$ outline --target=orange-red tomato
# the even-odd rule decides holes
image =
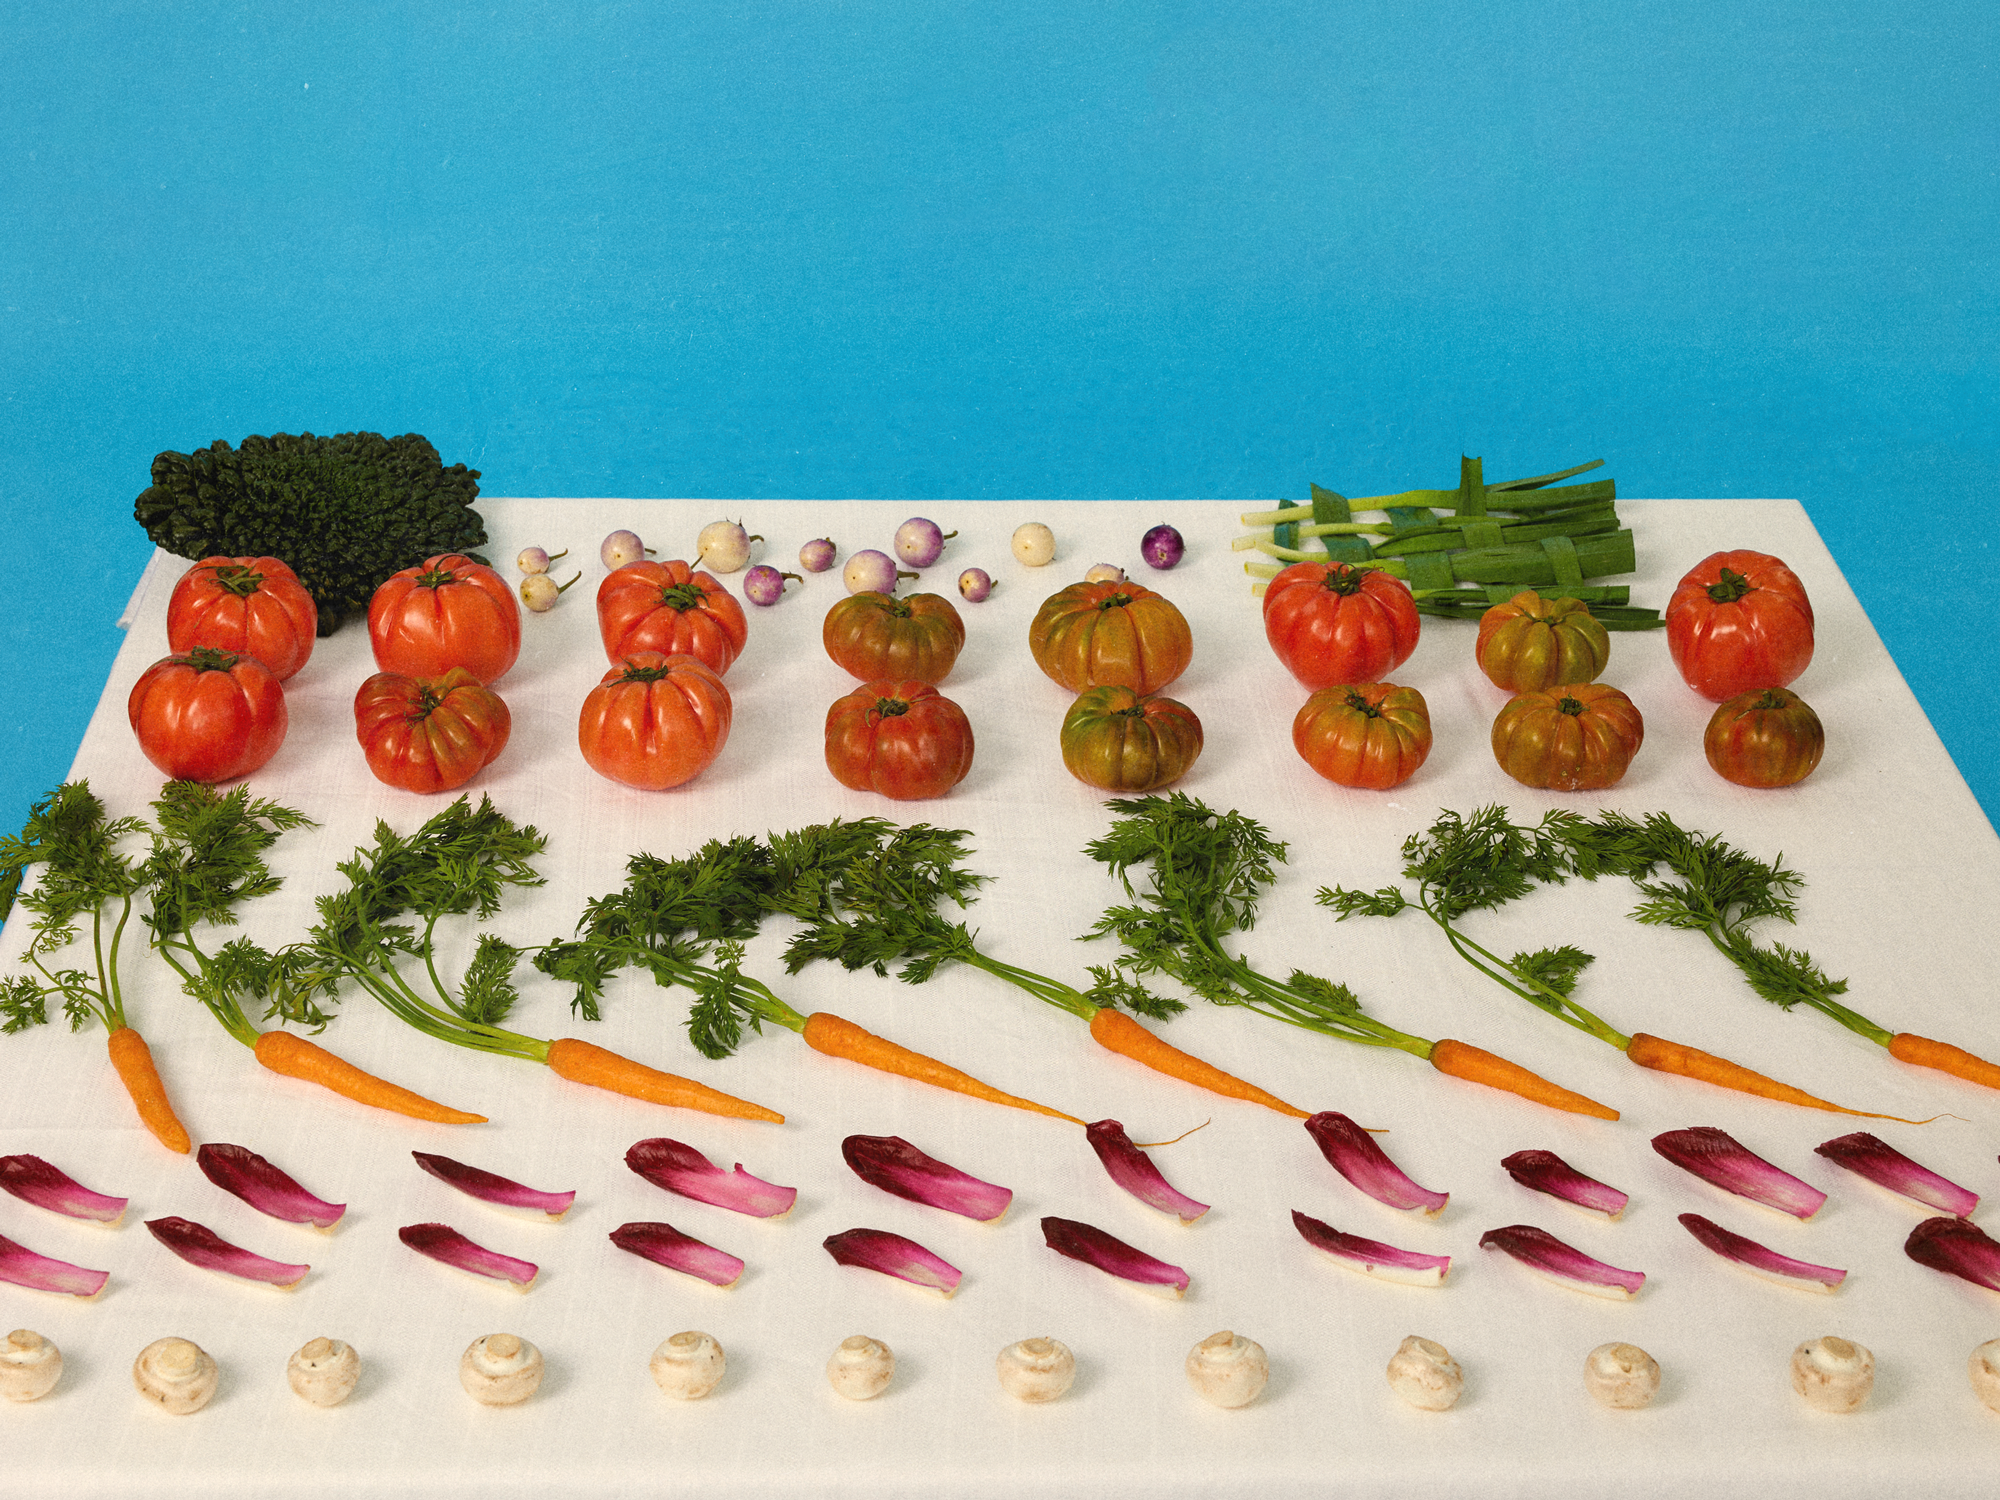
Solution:
[[[732,718],[732,699],[718,672],[695,656],[639,651],[609,670],[585,699],[579,721],[579,744],[587,764],[607,778],[644,790],[663,790],[686,783],[714,762],[726,742]]]
[[[141,675],[128,697],[128,716],[144,755],[168,777],[211,783],[243,777],[267,763],[283,743],[289,723],[283,689],[270,669],[252,655],[198,647],[158,660]]]
[[[1596,790],[1611,786],[1622,778],[1643,741],[1643,720],[1637,706],[1619,689],[1598,683],[1584,683],[1518,694],[1501,710],[1492,727],[1491,745],[1498,764],[1513,778],[1530,787],[1559,791]]]
[[[1319,775],[1341,786],[1383,791],[1401,784],[1418,770],[1430,754],[1433,740],[1427,704],[1418,690],[1389,683],[1374,682],[1328,686],[1313,693],[1295,716],[1292,739],[1299,754]]]
[[[642,560],[619,567],[602,579],[595,602],[601,637],[608,658],[615,664],[640,651],[696,656],[719,674],[726,672],[747,643],[747,622],[743,609],[717,578],[680,560],[661,562]]]
[[[828,611],[823,626],[823,644],[833,662],[864,682],[882,679],[942,682],[950,672],[965,642],[965,627],[955,607],[941,595],[922,593],[901,598],[871,590],[844,597]]]
[[[1377,568],[1355,568],[1344,563],[1296,563],[1282,570],[1267,586],[1262,607],[1266,638],[1283,665],[1307,689],[1379,681],[1409,658],[1419,641],[1421,622],[1408,586]]]
[[[1531,589],[1487,610],[1480,620],[1475,657],[1482,671],[1497,687],[1515,693],[1595,680],[1607,666],[1610,649],[1609,633],[1582,602],[1565,596],[1546,600]]]
[[[1664,616],[1670,656],[1692,689],[1717,702],[1756,689],[1785,686],[1801,674],[1811,659],[1814,643],[1814,615],[1802,583],[1781,560],[1754,551],[1738,550],[1715,553],[1684,575],[1668,603]]]
[[[1048,676],[1073,692],[1109,685],[1125,686],[1142,695],[1156,693],[1182,674],[1192,660],[1192,638],[1186,619],[1172,602],[1142,586],[1128,582],[1080,582],[1064,588],[1043,602],[1029,627],[1029,645],[1034,659]]]
[[[520,611],[513,592],[493,569],[458,554],[444,554],[392,575],[372,595],[368,615],[369,635],[379,669],[417,678],[437,677],[454,667],[462,667],[485,685],[497,680],[516,662],[521,644]]]
[[[1113,685],[1091,689],[1079,695],[1064,717],[1059,739],[1064,765],[1078,779],[1101,790],[1123,793],[1145,793],[1176,781],[1192,767],[1203,748],[1203,731],[1198,717],[1186,705],[1160,695],[1140,696],[1127,687]]]
[[[1792,785],[1808,776],[1822,759],[1825,743],[1824,729],[1814,710],[1788,688],[1770,688],[1742,693],[1723,702],[1713,713],[1704,735],[1704,751],[1715,772],[1735,784],[1755,788],[1772,788]]]
[[[395,673],[376,673],[362,684],[353,702],[356,732],[372,774],[388,785],[413,792],[431,793],[458,788],[498,757],[511,735],[511,714],[499,696],[463,668],[453,668],[436,679],[418,679]]]
[[[310,658],[317,632],[317,609],[311,596],[288,565],[272,557],[213,557],[198,562],[177,581],[168,604],[167,627],[170,650],[179,653],[201,646],[248,654],[262,661],[280,681],[291,678]]]
[[[863,684],[830,706],[825,725],[825,758],[830,771],[841,784],[855,790],[874,791],[899,801],[941,797],[966,776],[973,762],[974,742],[971,726],[959,706],[926,682],[880,680]]]

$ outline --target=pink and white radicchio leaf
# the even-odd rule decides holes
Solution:
[[[1450,1195],[1421,1187],[1396,1166],[1368,1132],[1342,1113],[1329,1111],[1315,1114],[1303,1123],[1329,1164],[1358,1190],[1389,1207],[1434,1216],[1444,1208]]]
[[[442,1223],[431,1222],[404,1226],[398,1229],[398,1238],[408,1247],[427,1257],[477,1276],[507,1282],[523,1293],[530,1288],[538,1275],[538,1267],[533,1263],[488,1249],[475,1243],[453,1228]]]
[[[1581,1209],[1611,1219],[1619,1218],[1630,1200],[1626,1193],[1578,1172],[1553,1152],[1540,1149],[1516,1151],[1500,1163],[1513,1179],[1525,1187],[1552,1196]]]
[[[241,1279],[262,1282],[284,1290],[294,1289],[310,1270],[310,1265],[278,1262],[224,1241],[206,1227],[175,1215],[146,1221],[146,1228],[173,1254],[193,1265]]]
[[[629,1222],[610,1231],[609,1239],[619,1248],[655,1263],[725,1288],[734,1286],[746,1266],[741,1259],[689,1236],[663,1222]]]
[[[0,1156],[0,1188],[30,1204],[73,1218],[91,1220],[114,1226],[121,1221],[129,1200],[98,1193],[86,1188],[40,1157],[28,1154]]]
[[[1652,1139],[1652,1146],[1662,1157],[1715,1187],[1803,1220],[1810,1219],[1825,1203],[1827,1195],[1755,1154],[1717,1127],[1694,1127],[1661,1133]]]
[[[1845,1270],[1816,1265],[1789,1257],[1726,1229],[1701,1215],[1689,1212],[1678,1215],[1679,1221],[1697,1240],[1716,1254],[1766,1278],[1816,1292],[1832,1292],[1842,1285],[1847,1274]]]
[[[0,1235],[0,1281],[35,1290],[63,1293],[84,1298],[95,1297],[109,1280],[109,1272],[88,1269],[41,1255],[5,1237]]]
[[[1905,1243],[1906,1254],[1918,1263],[2000,1292],[2000,1245],[1969,1220],[1948,1216],[1925,1219],[1912,1230]]]
[[[1040,1221],[1047,1246],[1058,1253],[1119,1278],[1153,1290],[1169,1292],[1176,1297],[1184,1296],[1191,1282],[1185,1270],[1155,1258],[1093,1226],[1080,1222],[1049,1216]]]
[[[1897,1194],[1956,1217],[1969,1218],[1979,1203],[1979,1196],[1924,1167],[1867,1131],[1861,1131],[1826,1141],[1815,1148],[1815,1153]]]
[[[827,1237],[822,1244],[837,1263],[874,1271],[950,1297],[961,1283],[962,1272],[916,1242],[892,1232],[866,1228],[856,1228]]]
[[[503,1208],[542,1212],[551,1220],[560,1220],[569,1211],[576,1195],[575,1191],[551,1192],[533,1189],[493,1173],[436,1154],[413,1151],[412,1156],[423,1170],[464,1194]]]
[[[1352,1268],[1380,1278],[1413,1285],[1436,1286],[1441,1284],[1449,1269],[1450,1257],[1405,1250],[1337,1230],[1294,1209],[1292,1219],[1301,1236],[1310,1244]]]
[[[862,1180],[892,1195],[982,1222],[995,1222],[1006,1212],[1014,1195],[1009,1189],[978,1179],[930,1156],[898,1136],[851,1135],[842,1141],[841,1152],[848,1165]]]
[[[260,1155],[243,1147],[224,1143],[206,1143],[197,1150],[198,1169],[213,1183],[259,1212],[285,1222],[311,1225],[320,1230],[330,1230],[345,1213],[345,1205],[326,1202],[302,1187],[292,1177]]]
[[[625,1162],[635,1173],[671,1193],[752,1216],[770,1218],[787,1214],[796,1202],[797,1189],[768,1183],[749,1175],[738,1163],[732,1172],[723,1171],[692,1146],[666,1138],[651,1138],[636,1143],[626,1152]]]
[[[1106,1119],[1089,1124],[1087,1128],[1088,1141],[1114,1183],[1150,1207],[1178,1217],[1184,1225],[1193,1223],[1208,1211],[1209,1206],[1192,1199],[1171,1186],[1145,1152],[1132,1142],[1119,1121]]]
[[[1479,1241],[1481,1248],[1497,1248],[1532,1269],[1576,1290],[1607,1298],[1626,1299],[1636,1295],[1646,1280],[1645,1273],[1620,1269],[1597,1260],[1536,1226],[1521,1224],[1488,1230]]]

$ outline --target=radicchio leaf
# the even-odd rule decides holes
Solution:
[[[1938,1216],[1923,1221],[1914,1228],[1906,1240],[1905,1249],[1910,1258],[1930,1268],[1956,1276],[1992,1290],[2000,1291],[2000,1246],[1983,1230],[1968,1220],[1950,1216]]]
[[[467,1195],[504,1208],[540,1211],[552,1220],[561,1220],[572,1205],[576,1195],[574,1191],[550,1192],[533,1189],[490,1172],[436,1154],[413,1151],[412,1156],[424,1171]]]
[[[430,1222],[399,1227],[398,1236],[405,1245],[423,1255],[474,1275],[507,1282],[523,1293],[530,1288],[539,1274],[536,1264],[481,1247],[447,1224]]]
[[[1653,1148],[1665,1159],[1718,1188],[1801,1219],[1810,1219],[1825,1202],[1828,1195],[1761,1158],[1717,1127],[1694,1127],[1661,1133],[1652,1139]]]
[[[881,1273],[950,1297],[957,1289],[963,1273],[926,1248],[905,1237],[891,1232],[857,1227],[828,1237],[822,1244],[836,1262]]]
[[[719,1287],[733,1287],[745,1268],[745,1261],[691,1237],[663,1222],[629,1222],[611,1231],[609,1237],[618,1248],[666,1267],[701,1279]]]
[[[1518,1224],[1487,1231],[1479,1241],[1481,1247],[1499,1249],[1525,1265],[1565,1285],[1590,1294],[1615,1299],[1628,1299],[1637,1294],[1647,1277],[1641,1272],[1623,1270],[1594,1259],[1534,1225]]]
[[[146,1228],[171,1252],[191,1264],[242,1279],[261,1282],[286,1290],[294,1289],[310,1270],[310,1265],[282,1263],[251,1252],[221,1239],[206,1227],[175,1215],[146,1221]]]
[[[627,1164],[633,1171],[667,1191],[705,1203],[757,1217],[779,1217],[790,1211],[797,1199],[797,1189],[775,1185],[753,1177],[737,1164],[732,1172],[724,1172],[692,1146],[666,1138],[651,1138],[635,1143],[624,1156]]]
[[[92,1270],[41,1255],[0,1235],[0,1281],[36,1290],[64,1293],[84,1298],[95,1297],[109,1280],[109,1272]]]
[[[1451,1257],[1404,1250],[1337,1230],[1294,1209],[1291,1220],[1308,1243],[1355,1269],[1382,1279],[1423,1286],[1440,1286],[1449,1268]]]
[[[1089,1224],[1050,1216],[1040,1220],[1046,1243],[1054,1251],[1114,1276],[1154,1289],[1170,1291],[1176,1297],[1184,1296],[1191,1282],[1186,1271],[1157,1259]]]
[[[1087,1139],[1113,1182],[1149,1206],[1179,1218],[1183,1224],[1191,1224],[1207,1212],[1209,1207],[1181,1193],[1169,1184],[1149,1157],[1130,1140],[1120,1121],[1106,1119],[1087,1125]]]
[[[1303,1123],[1328,1162],[1355,1187],[1378,1202],[1403,1211],[1418,1210],[1433,1217],[1445,1207],[1450,1194],[1426,1189],[1415,1183],[1394,1164],[1366,1130],[1341,1113],[1328,1111],[1313,1115]]]
[[[1816,1265],[1789,1257],[1728,1230],[1700,1215],[1689,1212],[1678,1215],[1679,1222],[1702,1244],[1717,1254],[1755,1273],[1780,1282],[1813,1291],[1830,1293],[1842,1285],[1847,1274],[1845,1270]]]
[[[257,1211],[282,1221],[309,1225],[320,1230],[330,1230],[344,1214],[346,1205],[329,1203],[308,1192],[290,1176],[258,1154],[240,1146],[223,1143],[205,1143],[197,1150],[197,1165],[213,1184],[237,1197]]]
[[[1553,1152],[1540,1149],[1516,1151],[1502,1160],[1501,1165],[1520,1185],[1550,1195],[1581,1209],[1612,1219],[1619,1218],[1630,1200],[1626,1193],[1578,1172]]]
[[[73,1218],[93,1220],[114,1227],[121,1221],[129,1200],[97,1193],[76,1182],[44,1159],[27,1153],[0,1157],[0,1188],[33,1205]]]
[[[1979,1196],[1919,1164],[1869,1132],[1861,1131],[1827,1141],[1816,1147],[1814,1152],[1893,1192],[1956,1217],[1969,1218],[1979,1203]]]
[[[982,1222],[995,1222],[1004,1215],[1014,1195],[1009,1189],[977,1179],[930,1156],[898,1136],[851,1135],[842,1141],[841,1152],[849,1167],[866,1182],[896,1196]]]

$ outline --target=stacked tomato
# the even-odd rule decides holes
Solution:
[[[1814,616],[1802,583],[1781,560],[1753,551],[1739,550],[1712,554],[1682,578],[1666,609],[1668,648],[1685,681],[1699,694],[1719,703],[1704,735],[1704,749],[1711,766],[1726,779],[1747,787],[1770,788],[1796,784],[1818,765],[1824,750],[1824,729],[1814,711],[1787,687],[1809,664],[1814,646]]]

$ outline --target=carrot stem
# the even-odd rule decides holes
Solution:
[[[2000,1088],[2000,1066],[1950,1044],[1905,1032],[1895,1034],[1888,1044],[1889,1054],[1901,1061],[1942,1071],[1957,1077],[1992,1088]]]
[[[139,1033],[127,1026],[120,1026],[110,1031],[107,1041],[108,1054],[143,1123],[169,1149],[185,1154],[192,1150],[191,1138],[174,1111],[148,1046]]]
[[[1625,1052],[1629,1059],[1639,1066],[1708,1083],[1771,1100],[1853,1116],[1896,1120],[1902,1123],[1928,1123],[1882,1113],[1857,1110],[1835,1104],[1697,1048],[1636,1032]]]
[[[1471,1045],[1448,1038],[1435,1042],[1430,1059],[1434,1068],[1450,1076],[1511,1092],[1531,1101],[1562,1110],[1614,1121],[1620,1118],[1619,1111],[1556,1084],[1515,1063]]]
[[[1294,1118],[1308,1118],[1310,1113],[1169,1044],[1121,1012],[1102,1007],[1090,1018],[1090,1035],[1101,1045],[1158,1072],[1217,1094],[1256,1103]]]
[[[558,1038],[547,1044],[545,1061],[552,1070],[565,1079],[662,1105],[692,1109],[727,1117],[783,1123],[785,1116],[765,1107],[722,1092],[695,1081],[660,1071],[590,1043],[571,1038]]]
[[[317,1084],[358,1103],[437,1123],[462,1124],[486,1122],[485,1116],[450,1108],[368,1073],[305,1038],[279,1029],[262,1034],[254,1045],[254,1056],[265,1068],[282,1075]]]
[[[808,1017],[803,1034],[807,1044],[826,1055],[843,1058],[882,1071],[983,1100],[1084,1125],[1086,1121],[1064,1112],[999,1090],[951,1066],[868,1032],[863,1027],[830,1013],[816,1012]]]

